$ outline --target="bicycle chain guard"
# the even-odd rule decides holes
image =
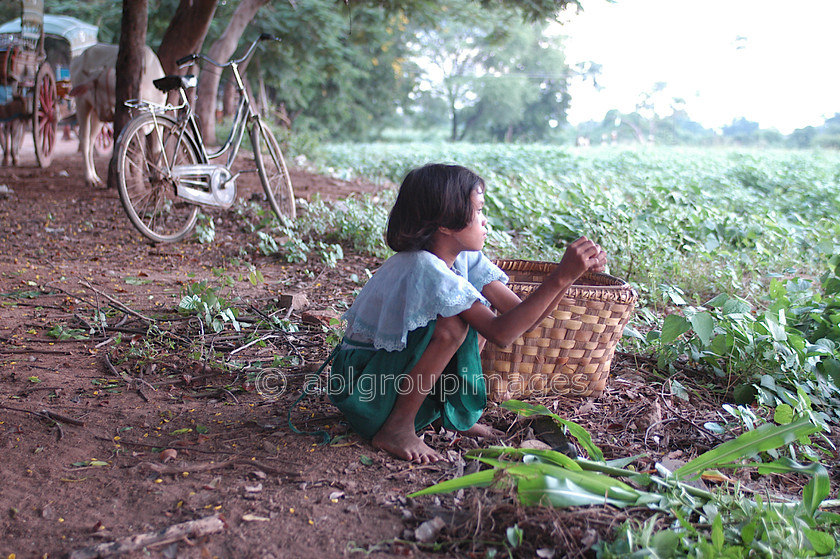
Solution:
[[[221,207],[226,209],[232,206],[236,196],[235,178],[227,167],[221,165],[205,164],[175,165],[171,171],[172,178],[180,179],[177,185],[177,195],[189,201],[210,206]],[[195,184],[202,184],[203,188],[194,188]],[[205,187],[209,183],[209,190]]]

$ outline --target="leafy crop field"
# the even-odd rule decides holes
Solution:
[[[463,164],[477,171],[488,182],[487,214],[492,230],[486,251],[498,257],[558,260],[565,244],[584,234],[601,244],[610,256],[610,273],[628,280],[640,292],[640,312],[628,333],[644,346],[654,346],[663,361],[687,355],[721,375],[755,377],[760,391],[762,375],[783,376],[792,393],[773,385],[789,401],[804,370],[812,385],[805,388],[821,401],[836,401],[840,380],[837,267],[840,249],[840,154],[834,152],[655,149],[627,150],[604,148],[578,150],[538,145],[392,144],[327,145],[320,150],[321,168],[345,178],[360,176],[398,183],[408,170],[431,161]],[[346,219],[333,215],[341,223],[356,223],[346,235],[370,251],[385,251],[378,237],[384,226],[391,199],[350,202],[343,210],[354,214]],[[840,419],[840,406],[830,414]]]
[[[489,250],[499,255],[550,259],[558,255],[563,244],[583,234],[597,240],[610,252],[613,273],[626,278],[653,296],[658,285],[666,282],[700,298],[723,287],[747,293],[753,280],[762,281],[767,274],[788,272],[817,273],[825,267],[825,257],[838,251],[840,228],[836,218],[840,209],[840,153],[653,149],[634,151],[606,149],[573,150],[544,146],[461,145],[457,144],[361,145],[326,146],[320,151],[323,166],[344,177],[356,175],[398,182],[409,169],[430,161],[458,163],[472,168],[488,180],[488,216],[495,231]]]
[[[664,373],[678,366],[696,369],[734,401],[720,415],[732,418],[743,434],[685,467],[696,473],[710,467],[741,467],[758,456],[764,473],[801,472],[812,476],[797,508],[777,509],[737,494],[734,501],[705,496],[728,513],[704,517],[713,525],[710,533],[682,524],[683,531],[659,537],[648,528],[629,529],[614,551],[640,552],[666,542],[667,552],[737,557],[756,552],[773,555],[774,545],[793,546],[807,556],[836,553],[835,531],[840,515],[819,512],[820,503],[829,495],[829,476],[821,461],[836,460],[837,449],[827,433],[840,428],[840,221],[840,154],[834,152],[599,148],[580,150],[557,147],[443,144],[353,145],[322,146],[315,162],[319,169],[345,179],[359,176],[397,184],[409,169],[428,162],[458,163],[474,169],[488,181],[487,214],[492,229],[486,251],[496,257],[558,260],[566,244],[583,234],[599,242],[610,256],[610,273],[629,281],[641,294],[636,316],[625,332],[624,349],[653,357]],[[291,233],[305,249],[305,240],[331,231],[332,239],[370,253],[388,254],[380,238],[393,193],[372,198],[350,199],[332,208],[316,200]],[[548,474],[498,461],[483,454],[483,461],[519,480]],[[754,521],[724,535],[722,523],[738,523],[734,511],[757,516],[765,531],[758,535]],[[453,480],[431,492],[484,484],[494,474],[481,472],[480,478]],[[571,467],[563,458],[542,456],[536,462]],[[704,428],[726,435],[732,425],[705,423]],[[601,470],[619,476],[631,473]],[[527,414],[546,412],[528,408]]]

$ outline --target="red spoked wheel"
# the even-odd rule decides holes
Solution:
[[[33,136],[36,158],[40,167],[45,168],[50,165],[57,138],[59,111],[55,77],[49,63],[44,62],[39,68],[36,76],[34,93],[32,122],[33,128]]]

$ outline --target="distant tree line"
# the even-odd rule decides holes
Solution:
[[[684,111],[677,111],[666,117],[644,117],[636,112],[627,114],[614,110],[608,112],[602,121],[590,121],[574,126],[569,125],[565,128],[568,141],[572,136],[577,145],[642,144],[701,146],[729,146],[840,149],[840,112],[827,119],[822,125],[803,127],[785,135],[775,129],[761,128],[759,124],[743,118],[738,118],[717,130],[704,127],[691,119]]]

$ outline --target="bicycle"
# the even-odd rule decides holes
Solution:
[[[191,54],[176,61],[180,68],[189,66],[197,60],[203,60],[221,69],[229,67],[232,71],[239,99],[230,133],[218,151],[208,152],[186,90],[197,86],[196,76],[168,75],[153,82],[163,92],[180,91],[180,104],[159,104],[141,100],[128,100],[125,104],[139,111],[129,122],[119,136],[117,143],[117,167],[119,196],[131,222],[145,236],[155,242],[175,242],[184,238],[195,226],[201,206],[230,208],[236,200],[236,179],[244,171],[235,173],[232,168],[237,158],[244,133],[248,128],[256,167],[267,200],[278,218],[295,219],[295,198],[290,178],[279,144],[269,127],[254,110],[239,71],[239,66],[250,58],[261,41],[278,39],[265,33],[255,40],[241,58],[220,63],[202,54]],[[227,153],[225,164],[211,162]]]

